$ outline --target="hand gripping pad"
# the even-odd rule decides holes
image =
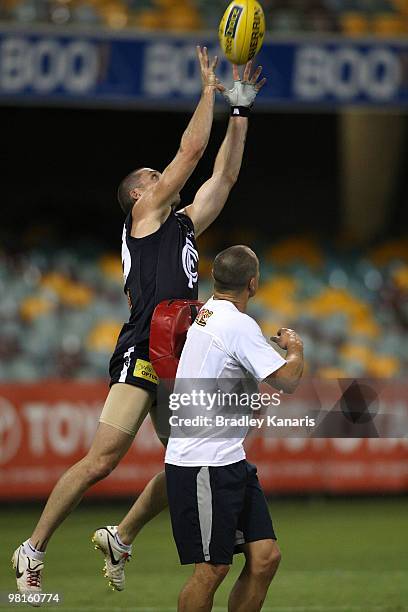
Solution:
[[[149,348],[150,360],[159,378],[166,383],[166,386],[172,389],[181,353],[185,342],[188,329],[194,321],[198,312],[203,305],[203,302],[192,300],[165,300],[158,304],[153,313],[150,330],[150,344]]]

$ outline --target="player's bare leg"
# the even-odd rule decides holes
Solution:
[[[38,550],[45,551],[48,541],[55,530],[78,504],[86,491],[94,484],[109,475],[127,452],[133,440],[133,436],[112,425],[103,422],[99,424],[91,447],[86,456],[67,471],[56,484],[49,498],[38,523],[30,539],[31,545]],[[116,421],[119,423],[122,414],[132,412],[132,417],[136,430],[140,427],[150,407],[152,397],[145,390],[125,384],[117,384],[111,388],[105,405],[114,407]]]
[[[154,476],[145,488],[128,513],[118,526],[118,533],[120,538],[123,543],[130,545],[143,527],[163,510],[168,506],[165,471],[163,471]]]
[[[168,506],[166,479],[165,472],[163,471],[153,477],[141,493],[128,513],[118,526],[118,536],[123,543],[130,545],[144,526]],[[164,446],[167,446],[168,439],[170,432],[169,422],[170,412],[167,416],[162,414],[162,418],[159,418],[159,411],[163,411],[165,407],[154,404],[150,410],[150,416],[158,437]]]
[[[41,551],[45,551],[50,538],[57,528],[77,505],[88,488],[109,474],[127,451],[133,439],[130,435],[103,423],[100,423],[90,450],[84,458],[67,470],[56,484],[49,498],[38,523],[30,539],[32,546]]]
[[[68,470],[58,481],[51,494],[31,538],[18,547],[11,558],[16,571],[17,585],[20,592],[41,592],[41,580],[45,551],[49,540],[56,529],[76,506],[88,488],[105,477],[113,470],[129,448],[134,438],[134,433],[141,425],[152,403],[151,396],[147,391],[130,385],[120,384],[113,386],[108,395],[101,417],[103,421],[99,425],[90,450],[84,458]]]
[[[195,565],[194,574],[190,577],[180,593],[178,601],[178,612],[209,612],[212,610],[214,594],[221,583],[229,571],[229,565],[215,565],[208,563],[200,563]]]
[[[104,574],[113,590],[123,591],[125,587],[125,566],[132,554],[132,548],[131,544],[141,529],[145,525],[162,511],[167,505],[167,490],[165,472],[160,472],[149,482],[128,513],[118,526],[110,525],[98,528],[93,534],[92,541],[97,549],[101,550],[104,556]]]
[[[278,568],[281,556],[279,548],[274,540],[261,540],[243,545],[243,549],[246,557],[246,563],[231,592],[228,603],[228,612],[259,612],[262,608],[269,586]]]
[[[122,591],[125,587],[125,566],[132,554],[131,544],[142,528],[168,505],[167,496],[166,478],[164,472],[159,472],[146,486],[128,513],[118,526],[112,525],[101,527],[94,532],[92,540],[96,548],[102,551],[104,555],[104,575],[108,580],[111,587],[115,590]],[[150,415],[158,436],[162,443],[166,446],[169,427],[165,431],[159,432],[156,408],[150,407]]]

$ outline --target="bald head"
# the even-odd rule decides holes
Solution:
[[[255,253],[248,247],[244,245],[235,245],[219,253],[214,260],[213,267],[214,286],[216,292],[239,292],[249,287],[251,279],[256,279],[255,284],[256,287],[259,271],[259,262]]]
[[[133,171],[124,178],[120,184],[117,193],[118,200],[121,207],[125,214],[128,215],[139,198],[144,194],[154,189],[156,185],[160,182],[161,174],[160,172],[151,168],[140,168]],[[169,203],[174,209],[179,205],[181,200],[179,193],[173,195],[173,201]]]
[[[140,168],[133,171],[126,176],[121,182],[119,186],[117,191],[117,195],[118,201],[122,209],[126,215],[131,211],[135,203],[135,199],[130,195],[131,191],[142,186],[142,177],[144,169]]]

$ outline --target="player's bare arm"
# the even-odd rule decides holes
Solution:
[[[197,47],[197,54],[200,65],[202,81],[202,95],[194,113],[182,137],[179,149],[175,157],[162,174],[153,171],[151,176],[152,186],[141,194],[133,209],[133,229],[147,219],[162,222],[167,217],[170,207],[176,203],[181,190],[199,162],[207,146],[211,131],[213,119],[215,94],[217,83],[215,72],[218,59],[216,56],[211,62],[206,48]]]
[[[218,217],[224,206],[231,190],[237,181],[242,162],[248,126],[248,117],[232,114],[229,123],[226,135],[215,161],[213,173],[210,179],[204,183],[197,193],[193,203],[184,209],[185,213],[190,217],[194,224],[196,236],[200,235]],[[242,82],[239,73],[238,66],[233,65],[234,88],[227,93],[226,89],[221,83],[217,83],[217,90],[222,92],[232,106],[246,103],[251,104],[258,93],[265,83],[266,79],[259,80],[262,69],[260,65],[251,76],[252,62],[248,62],[244,70]],[[243,98],[236,89],[237,83],[244,92]]]
[[[287,393],[293,393],[296,389],[300,381],[303,371],[304,362],[303,351],[303,342],[297,333],[290,329],[282,328],[278,331],[276,336],[271,337],[271,340],[277,344],[281,348],[287,351],[286,360],[286,364],[265,379],[265,381],[272,386]]]

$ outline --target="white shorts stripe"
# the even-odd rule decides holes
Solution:
[[[203,551],[205,561],[210,561],[210,553],[209,548],[211,539],[212,525],[212,493],[210,483],[209,467],[204,466],[200,469],[197,475],[197,498],[199,518]]]
[[[131,355],[134,351],[135,347],[134,346],[127,349],[129,350],[124,353],[123,360],[124,358],[124,364],[119,378],[119,382],[125,382],[130,364],[130,357]]]
[[[245,544],[245,540],[243,532],[240,530],[236,530],[235,540],[235,544],[236,546],[240,545]]]

